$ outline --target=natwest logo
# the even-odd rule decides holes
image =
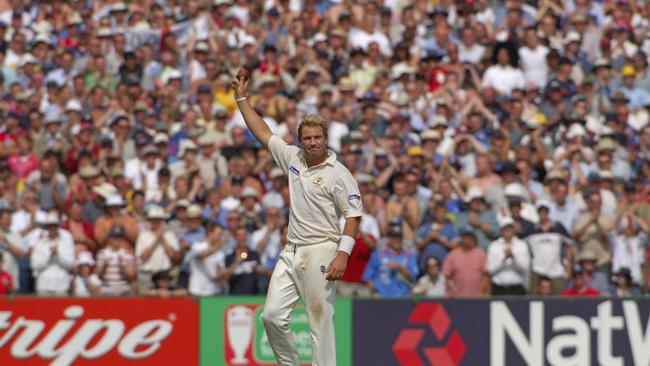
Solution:
[[[140,362],[149,364],[168,365],[183,363],[196,364],[197,356],[197,305],[190,299],[97,299],[79,300],[57,299],[20,299],[14,302],[0,302],[0,364],[12,364],[19,360],[21,365],[44,365],[61,366],[91,364],[136,364]],[[2,360],[14,360],[9,363]]]
[[[466,351],[465,343],[457,330],[451,329],[451,320],[443,304],[438,302],[422,303],[417,305],[410,315],[409,320],[409,324],[422,324],[427,325],[434,335],[438,342],[445,341],[447,333],[451,333],[442,347],[423,347],[423,352],[430,365],[441,366],[452,366],[459,365]],[[393,352],[401,365],[410,366],[421,366],[425,365],[419,354],[421,344],[427,330],[420,328],[409,328],[401,331],[393,345]]]
[[[547,304],[540,301],[531,301],[528,305],[528,322],[523,321],[513,314],[507,302],[495,301],[490,304],[490,365],[499,366],[512,364],[506,360],[515,353],[519,354],[525,365],[533,366],[554,365],[602,365],[613,366],[636,365],[650,365],[650,323],[647,302],[642,315],[638,302],[630,300],[616,302],[622,306],[622,315],[614,315],[614,301],[605,301],[597,304],[594,309],[594,302],[583,302],[571,312],[566,312],[562,315],[548,316]],[[551,330],[550,334],[544,330]],[[507,344],[515,346],[511,348]]]

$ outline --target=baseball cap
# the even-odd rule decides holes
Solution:
[[[388,234],[388,236],[394,236],[392,237],[400,236],[403,234],[402,229],[402,224],[403,224],[402,220],[398,219],[399,218],[394,218],[389,221]]]
[[[114,229],[113,227],[109,233],[109,237],[124,237],[125,235],[125,234],[122,228],[118,227],[115,227]]]
[[[471,226],[467,225],[466,225],[459,227],[459,234],[462,235],[471,235],[475,237],[475,233]]]
[[[633,65],[626,65],[622,67],[621,73],[622,77],[632,77],[636,75],[636,71]]]
[[[242,189],[241,196],[242,199],[249,198],[258,198],[258,193],[256,189],[252,187],[246,187]]]
[[[549,201],[543,199],[539,199],[535,205],[535,206],[538,211],[543,208],[550,209],[551,205]]]
[[[423,149],[419,146],[412,146],[407,149],[407,154],[412,157],[423,156]]]
[[[76,266],[85,265],[93,266],[95,263],[91,252],[87,251],[84,251],[77,254]]]
[[[508,226],[512,226],[514,225],[514,221],[512,217],[508,216],[504,217],[499,220],[499,225],[500,229],[502,229]]]

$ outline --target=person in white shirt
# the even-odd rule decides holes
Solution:
[[[535,227],[531,234],[525,238],[531,253],[530,293],[539,293],[540,278],[544,278],[551,284],[550,294],[559,295],[566,287],[566,282],[568,278],[569,270],[567,266],[571,266],[570,256],[573,249],[573,243],[570,238],[570,235],[560,223],[552,221],[549,213],[551,204],[547,200],[540,199],[536,204],[539,218],[539,222]]]
[[[206,240],[194,243],[186,256],[186,258],[190,265],[189,289],[189,293],[194,296],[213,296],[225,293],[226,283],[224,275],[225,271],[225,253],[223,249],[225,242],[223,228],[216,224],[209,232]]]
[[[510,53],[509,46],[502,46],[496,46],[495,53],[495,65],[488,67],[483,76],[481,87],[491,87],[503,95],[510,95],[514,89],[525,89],[525,80],[524,75],[521,70],[516,67],[517,63],[515,59],[517,56],[515,52]]]
[[[193,54],[189,55],[190,60],[188,70],[188,74],[189,80],[192,85],[198,81],[206,78],[207,74],[205,67],[206,62],[210,51],[210,47],[208,42],[201,41],[195,44],[193,48]]]
[[[649,224],[634,212],[634,206],[628,206],[622,209],[626,211],[618,212],[618,225],[609,231],[608,239],[612,254],[612,273],[618,273],[621,269],[626,268],[630,271],[631,279],[631,285],[637,289],[644,284],[643,276],[646,252],[647,234],[650,230]]]
[[[320,116],[310,115],[303,118],[298,128],[298,139],[302,147],[288,145],[279,137],[273,134],[270,128],[247,101],[247,97],[250,72],[241,70],[232,86],[235,91],[235,97],[246,124],[259,142],[270,151],[275,161],[288,176],[290,190],[288,239],[271,279],[262,318],[273,353],[280,364],[295,365],[300,363],[300,357],[288,324],[292,310],[300,298],[304,301],[312,337],[312,356],[314,365],[335,365],[336,353],[334,319],[336,291],[336,281],[343,276],[357,236],[363,206],[358,185],[351,173],[338,161],[335,153],[327,148],[327,122]],[[346,222],[341,233],[339,222],[341,216],[345,216]],[[245,256],[240,259],[245,262]]]
[[[546,58],[549,52],[549,48],[541,44],[535,27],[528,27],[525,34],[526,45],[519,49],[519,55],[526,83],[531,84],[538,88],[543,88],[547,85],[548,71],[548,65],[546,61]]]
[[[91,270],[95,263],[91,252],[86,251],[78,253],[78,257],[76,261],[76,269],[72,283],[71,292],[71,296],[82,297],[98,296],[101,291],[101,281],[97,275]]]
[[[392,56],[392,50],[390,41],[385,34],[375,29],[376,27],[377,16],[375,14],[367,12],[364,16],[364,18],[360,28],[353,28],[349,33],[348,39],[352,48],[360,48],[366,51],[371,43],[377,43],[377,44],[382,55],[388,57]]]
[[[472,64],[479,64],[485,53],[485,46],[481,45],[476,42],[476,31],[470,26],[468,26],[463,29],[461,42],[459,45],[459,57],[460,61]]]
[[[284,225],[284,220],[282,216],[282,209],[275,207],[270,207],[266,209],[265,216],[266,225],[255,231],[251,237],[252,249],[258,252],[261,257],[261,264],[264,269],[265,276],[261,276],[262,288],[261,293],[265,293],[274,267],[277,261],[282,245],[282,239],[281,231]]]
[[[23,267],[25,267],[25,261],[29,261],[27,248],[23,244],[21,235],[10,231],[12,220],[12,211],[13,209],[8,201],[1,199],[0,202],[0,254],[3,254],[4,260],[4,269],[10,273],[14,281],[16,288],[21,283],[20,276]]]
[[[152,287],[152,275],[157,272],[171,269],[181,258],[179,241],[177,237],[167,226],[166,221],[170,216],[164,212],[164,209],[158,206],[152,206],[147,212],[147,229],[140,232],[135,245],[135,252],[138,262],[138,274],[137,278],[138,286],[138,290],[141,292]]]
[[[445,286],[445,276],[441,273],[440,262],[436,257],[429,257],[426,261],[426,270],[425,275],[418,280],[412,291],[413,296],[432,297],[444,297],[446,293]]]
[[[283,189],[287,186],[287,175],[278,167],[274,167],[270,172],[271,186],[268,190],[263,196],[261,201],[263,206],[268,208],[273,207],[280,208],[282,209],[286,207],[286,203],[282,194]]]
[[[74,242],[71,234],[67,231],[59,227],[60,223],[58,214],[52,212],[47,214],[42,223],[43,228],[38,230],[34,235],[30,235],[30,241],[29,245],[32,249],[31,256],[31,265],[36,281],[36,292],[40,295],[56,295],[60,296],[68,294],[72,278],[72,271],[75,265]]]
[[[492,295],[526,295],[526,290],[524,284],[526,283],[530,264],[530,256],[527,244],[522,240],[515,236],[514,225],[514,220],[510,217],[506,217],[500,220],[501,237],[489,244],[487,251],[487,262],[486,267],[488,273],[491,277],[492,285]]]
[[[162,167],[162,163],[159,158],[159,153],[156,147],[152,145],[146,145],[142,146],[136,146],[137,150],[136,151],[138,156],[126,162],[124,173],[126,178],[132,185],[135,190],[144,190],[150,196],[154,195],[158,189],[158,172]]]

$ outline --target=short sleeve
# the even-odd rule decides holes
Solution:
[[[450,254],[446,256],[443,265],[442,271],[444,276],[448,278],[450,278],[453,274],[454,270],[454,266],[453,257],[454,259],[453,253],[450,253]]]
[[[180,247],[178,239],[174,233],[170,231],[166,231],[164,235],[164,239],[167,244],[177,251],[179,251]]]
[[[335,184],[334,190],[335,200],[338,207],[345,218],[358,217],[362,216],[363,207],[360,192],[357,183],[352,176],[352,175],[347,172],[341,175]]]
[[[287,174],[289,173],[289,169],[290,163],[292,159],[297,153],[299,149],[297,147],[286,144],[281,138],[276,135],[272,135],[268,143],[268,148],[274,160],[279,167]]]

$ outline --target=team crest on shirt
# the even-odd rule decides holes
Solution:
[[[314,179],[313,183],[315,187],[321,187],[323,183],[323,177],[318,177]]]
[[[299,176],[300,174],[299,170],[292,165],[291,165],[289,169],[294,175]]]

